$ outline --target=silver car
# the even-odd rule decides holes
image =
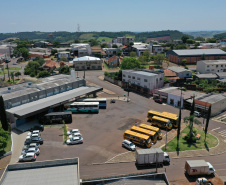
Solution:
[[[37,143],[31,143],[27,145],[24,145],[23,149],[21,150],[25,150],[29,148],[36,147],[34,148],[39,148],[39,145],[41,144]]]
[[[67,135],[70,135],[76,133],[80,133],[79,129],[73,129],[69,131],[68,130]]]
[[[36,154],[34,153],[28,153],[21,155],[19,158],[19,162],[33,161],[37,160],[36,159]]]
[[[82,134],[78,133],[74,133],[70,135],[69,134],[69,139],[73,137],[82,137]]]
[[[122,147],[126,148],[132,151],[135,151],[136,149],[136,148],[135,144],[130,141],[127,140],[123,140],[122,145]]]
[[[22,151],[21,154],[22,155],[28,153],[35,153],[37,155],[41,154],[40,153],[40,149],[35,147],[31,147],[33,148],[29,148],[27,149]]]
[[[30,136],[34,134],[39,134],[37,135],[41,136],[41,134],[39,130],[35,130],[33,131],[28,133],[27,136]]]
[[[84,143],[83,142],[83,138],[81,137],[73,137],[71,138],[66,141],[67,145],[80,144]]]

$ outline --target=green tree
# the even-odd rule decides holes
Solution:
[[[206,40],[208,41],[206,42],[212,43],[216,43],[217,40],[214,38],[210,38]]]
[[[130,52],[130,57],[137,57],[137,56],[136,52]]]
[[[20,75],[21,75],[21,71],[20,73],[19,71],[15,73],[15,76],[18,77],[18,80]]]
[[[25,75],[29,75],[33,77],[36,76],[37,76],[38,72],[38,70],[40,66],[39,62],[35,61],[31,61],[31,63],[30,61],[26,67],[25,66],[24,73]]]
[[[141,66],[140,60],[139,62],[136,58],[131,57],[133,58],[125,58],[122,60],[120,68],[123,70],[127,69],[131,69],[140,68]]]
[[[117,51],[117,56],[121,56],[122,55],[122,51],[120,50]]]
[[[66,66],[61,67],[59,69],[59,73],[64,74],[69,74],[70,72],[70,67]]]
[[[29,50],[27,48],[23,47],[24,48],[20,48],[19,50],[23,58],[24,57],[25,59],[28,58],[29,54]]]
[[[118,47],[115,43],[114,45],[113,43],[112,48],[118,48]]]
[[[197,48],[199,45],[200,47],[200,43],[199,42],[195,42],[194,46]]]
[[[101,46],[101,48],[108,48],[108,45],[106,43],[102,43]]]
[[[50,75],[50,72],[49,72],[45,70],[41,71],[40,71],[37,76],[37,78],[40,78],[45,77]]]
[[[55,41],[53,43],[54,47],[58,48],[60,43],[61,42]]]
[[[226,52],[226,47],[223,47],[220,49]]]
[[[187,59],[182,59],[181,64],[182,62],[182,66],[186,66]]]
[[[166,77],[164,77],[164,81],[165,85],[166,83],[170,83],[170,80]]]
[[[54,54],[58,53],[56,49],[52,49],[51,51],[51,55],[56,55]]]
[[[44,59],[40,57],[37,57],[33,60],[39,63],[41,67],[45,62],[45,60]]]
[[[195,40],[198,41],[204,41],[206,40],[202,37],[196,37]]]
[[[99,44],[96,40],[92,39],[89,40],[91,46],[98,46]]]
[[[205,55],[204,53],[201,57],[201,60],[205,60]]]
[[[189,36],[187,35],[183,35],[181,38],[182,42],[185,43],[186,43],[187,39],[189,39]]]
[[[0,150],[5,148],[7,145],[7,140],[9,136],[8,131],[4,131],[4,129],[0,129]]]
[[[4,101],[2,96],[0,96],[0,118],[2,126],[2,128],[6,131],[8,131],[9,127],[6,114],[5,108]]]
[[[188,44],[193,44],[195,42],[191,39],[187,39],[186,42]]]
[[[154,62],[158,65],[162,66],[163,61],[165,58],[164,54],[156,54],[158,55],[154,55]]]
[[[100,58],[101,58],[101,53],[94,53],[94,56]]]
[[[187,49],[187,46],[184,44],[179,44],[175,46],[176,51],[177,50],[182,49]]]

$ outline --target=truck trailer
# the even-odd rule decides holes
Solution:
[[[159,148],[152,148],[150,149],[137,149],[135,153],[136,157],[136,164],[139,165],[153,165],[157,163],[159,165],[166,164],[170,164],[170,160],[169,155],[165,152],[161,151],[163,150]]]
[[[187,174],[192,176],[193,175],[213,175],[215,174],[215,170],[212,165],[208,162],[207,162],[204,160],[187,160],[185,163],[185,171]]]

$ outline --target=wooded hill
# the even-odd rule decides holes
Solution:
[[[125,36],[129,36],[134,38],[136,42],[139,42],[146,41],[147,38],[159,37],[161,36],[170,35],[172,40],[180,39],[184,35],[182,32],[175,30],[164,30],[166,31],[145,32],[139,32],[139,33],[123,31],[124,32],[68,32],[64,31],[58,32],[37,32],[39,31],[31,32],[27,32],[7,33],[0,33],[0,40],[3,40],[8,38],[15,37],[21,39],[34,40],[32,41],[46,40],[62,42],[74,42],[74,40],[87,41],[91,39],[98,40],[96,41],[103,42],[108,42],[112,40],[112,38],[115,38]]]

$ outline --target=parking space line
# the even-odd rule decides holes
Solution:
[[[222,127],[217,127],[219,128],[212,129],[211,131],[212,131],[216,130]]]

